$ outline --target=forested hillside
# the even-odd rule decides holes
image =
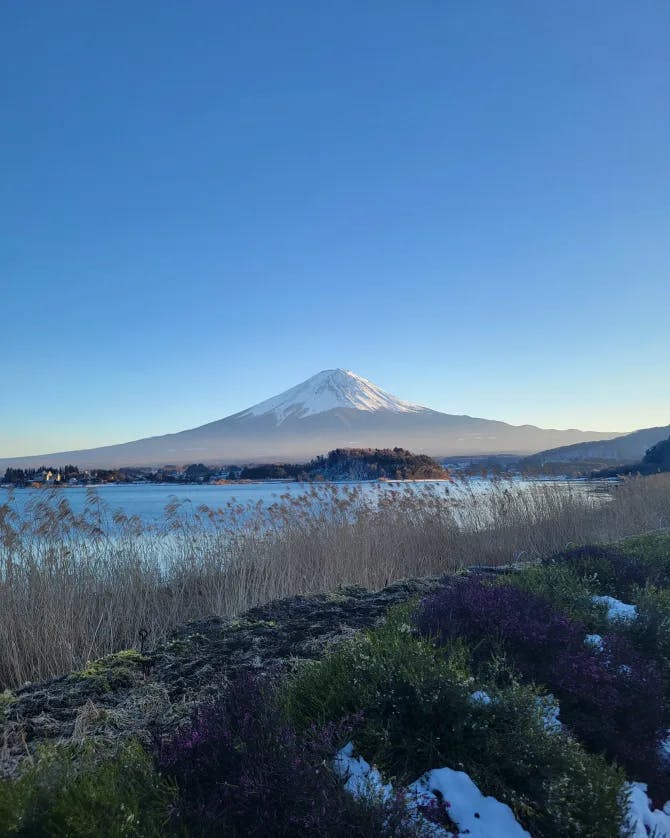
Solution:
[[[245,467],[240,473],[240,479],[336,480],[409,479],[448,479],[448,473],[437,461],[426,455],[418,455],[399,447],[391,449],[348,449],[340,448],[332,450],[325,456],[319,456],[305,464],[271,464]]]

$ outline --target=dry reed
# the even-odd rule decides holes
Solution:
[[[173,501],[166,508],[164,527],[156,528],[121,513],[113,514],[94,491],[88,491],[84,513],[76,514],[62,493],[45,493],[21,515],[12,499],[0,507],[0,689],[84,667],[86,661],[120,649],[149,647],[164,638],[177,624],[215,614],[229,616],[274,598],[328,590],[351,583],[375,589],[397,579],[443,573],[474,564],[496,564],[553,553],[571,543],[603,542],[670,525],[670,474],[627,480],[604,495],[577,484],[496,482],[484,493],[465,483],[449,488],[407,486],[394,491],[318,485],[306,487],[303,497],[284,495],[270,507],[247,507],[231,503],[218,510]]]

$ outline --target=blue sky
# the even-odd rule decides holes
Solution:
[[[348,367],[403,397],[441,410],[546,426],[622,430],[670,422],[670,274],[670,5],[664,1],[461,2],[456,0],[174,2],[51,2],[3,3],[0,12],[2,186],[0,190],[0,457],[116,442],[191,427],[237,411],[328,367]]]

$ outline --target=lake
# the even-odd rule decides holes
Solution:
[[[298,497],[309,491],[312,485],[321,486],[325,484],[308,484],[292,482],[264,482],[217,485],[176,484],[112,484],[93,487],[110,511],[121,510],[128,515],[136,515],[146,524],[157,524],[163,521],[166,505],[175,499],[189,503],[195,510],[202,504],[214,509],[223,508],[230,503],[251,506],[258,504],[269,506],[283,496]],[[479,477],[457,482],[433,481],[344,482],[333,484],[343,493],[354,487],[373,497],[381,492],[406,491],[433,491],[441,495],[447,492],[456,500],[467,491],[479,493],[489,491],[493,485],[491,481]],[[34,489],[26,488],[13,490],[13,507],[22,513],[30,503],[53,497],[57,498],[66,497],[75,512],[82,513],[86,499],[86,487],[70,486],[54,490]],[[527,487],[535,485],[537,481],[513,480],[515,487]],[[11,490],[0,488],[0,504],[6,502]],[[587,488],[588,484],[580,482],[581,487]]]
[[[121,510],[128,515],[136,515],[147,523],[158,523],[163,520],[166,505],[175,499],[189,503],[195,508],[203,504],[214,509],[225,507],[229,503],[238,503],[244,506],[260,503],[267,506],[279,500],[282,495],[298,497],[309,491],[311,483],[273,482],[212,485],[182,484],[113,484],[92,486],[111,511]],[[66,497],[75,512],[83,512],[88,487],[75,486],[51,490],[26,488],[13,490],[14,506],[21,513],[30,503],[51,497]],[[433,488],[442,494],[447,487],[453,492],[453,485],[444,481],[400,482],[390,481],[386,482],[345,482],[334,484],[344,492],[348,488],[359,488],[371,494],[380,491],[397,491],[407,486]],[[7,502],[11,490],[0,488],[0,504]]]

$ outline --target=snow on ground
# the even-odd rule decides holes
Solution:
[[[537,706],[541,709],[543,722],[545,730],[551,733],[559,732],[563,729],[563,725],[559,718],[560,707],[553,694],[550,693],[544,696],[538,696],[537,700]]]
[[[603,639],[601,635],[597,634],[587,634],[585,638],[585,643],[593,648],[598,651],[603,651],[604,647]]]
[[[630,794],[626,823],[626,827],[632,831],[632,838],[648,838],[652,835],[656,838],[670,838],[670,801],[666,802],[662,810],[652,810],[650,801],[647,795],[647,785],[639,782],[626,784]]]
[[[467,773],[446,768],[432,769],[408,787],[407,806],[412,817],[423,824],[427,838],[454,838],[453,834],[444,827],[422,820],[419,807],[447,802],[449,815],[462,833],[472,838],[531,838],[530,834],[517,822],[510,808],[494,798],[483,795]],[[626,783],[629,799],[623,834],[630,832],[632,838],[670,838],[670,801],[666,802],[662,810],[652,810],[646,784],[640,782]],[[376,798],[387,801],[393,796],[393,789],[390,783],[385,784],[378,770],[361,757],[354,757],[354,743],[350,742],[337,753],[334,762],[335,771],[345,782],[345,788],[356,798]],[[670,752],[670,737],[661,745]],[[557,705],[551,701],[556,713],[555,720],[559,726]]]
[[[345,780],[345,789],[351,793],[354,798],[377,797],[387,801],[392,794],[392,784],[384,784],[379,771],[362,758],[353,756],[353,743],[349,742],[337,753],[334,763],[334,769],[337,775]]]
[[[666,731],[666,736],[661,742],[659,748],[659,753],[662,760],[666,765],[670,764],[670,730]]]
[[[409,787],[409,793],[415,797],[415,802],[409,806],[428,805],[434,801],[449,801],[449,815],[458,826],[461,832],[466,832],[470,838],[530,838],[530,834],[520,826],[509,807],[494,798],[483,795],[467,773],[447,768],[430,770]]]
[[[484,796],[466,773],[448,768],[430,770],[409,787],[407,799],[408,810],[417,822],[423,822],[426,836],[433,838],[453,838],[453,834],[444,827],[424,821],[420,814],[420,807],[436,802],[448,802],[448,814],[458,826],[460,831],[472,838],[531,838],[530,834],[519,825],[509,807],[492,797]],[[356,798],[376,797],[388,801],[393,792],[391,784],[384,784],[380,772],[361,757],[355,757],[353,743],[349,742],[337,754],[334,761],[334,770],[345,782],[345,788]]]
[[[627,604],[611,596],[598,596],[596,595],[591,598],[593,602],[601,603],[606,605],[608,610],[608,619],[613,620],[634,620],[637,616],[637,609],[635,605]]]
[[[470,695],[470,702],[474,705],[487,705],[491,704],[492,700],[489,694],[482,690],[477,690]]]

